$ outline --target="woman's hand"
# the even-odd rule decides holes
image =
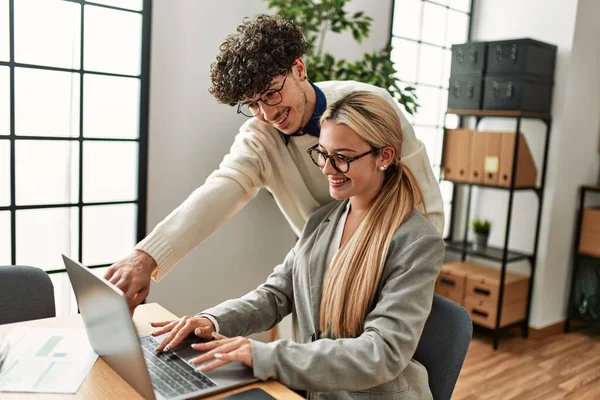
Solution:
[[[192,349],[199,351],[206,351],[206,353],[190,361],[195,364],[200,364],[210,360],[214,359],[216,360],[202,367],[201,371],[206,372],[222,366],[232,362],[240,362],[251,368],[253,367],[252,350],[250,340],[244,337],[229,338],[215,333],[213,336],[216,340],[210,342],[193,344]]]
[[[177,346],[192,332],[196,335],[204,339],[210,339],[215,331],[215,328],[213,324],[208,318],[196,316],[193,317],[185,316],[177,320],[157,322],[151,322],[151,326],[160,328],[152,333],[153,336],[161,335],[167,332],[171,333],[156,347],[156,351],[168,351],[175,348]]]

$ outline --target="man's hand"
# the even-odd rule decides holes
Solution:
[[[125,258],[112,265],[107,271],[104,277],[124,292],[132,315],[136,307],[146,298],[149,293],[150,288],[151,274],[156,265],[156,263],[152,257],[146,253],[138,250],[135,250]]]

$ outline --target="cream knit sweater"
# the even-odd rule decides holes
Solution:
[[[316,209],[330,201],[327,180],[306,153],[306,149],[317,142],[318,138],[307,135],[292,138],[286,146],[277,130],[267,126],[252,118],[242,125],[228,154],[224,158],[217,170],[176,209],[157,225],[154,230],[135,247],[149,254],[156,262],[158,267],[153,274],[153,279],[160,279],[181,259],[206,239],[241,209],[264,187],[270,191],[295,233],[299,235],[310,214]],[[402,159],[418,180],[425,199],[429,219],[441,234],[444,225],[443,204],[438,184],[433,174],[424,145],[416,138],[412,127],[387,91],[371,85],[352,81],[332,81],[315,83],[324,93],[329,105],[351,91],[364,90],[377,93],[386,99],[397,111],[401,120],[404,136]]]

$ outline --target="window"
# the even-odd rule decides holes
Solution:
[[[0,0],[0,133],[0,264],[32,265],[53,273],[64,271],[61,252],[93,268],[106,267],[129,251],[145,234],[147,160],[150,0]]]
[[[470,25],[473,5],[471,0],[395,0],[393,4],[392,33],[392,57],[403,85],[415,87],[420,109],[414,116],[406,115],[414,127],[416,136],[424,143],[436,177],[439,179],[443,140],[443,126],[456,126],[459,120],[451,115],[445,121],[445,112],[447,103],[451,56],[451,44],[468,42],[470,34]],[[452,194],[452,184],[448,182],[441,182],[442,195],[444,199],[446,215],[446,229],[448,229],[449,213]]]

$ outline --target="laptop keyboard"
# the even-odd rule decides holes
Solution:
[[[140,338],[140,341],[146,362],[154,388],[162,395],[168,398],[189,394],[196,391],[216,386],[216,384],[205,375],[198,371],[172,352],[156,352],[154,349],[159,343],[150,337],[146,336]]]

